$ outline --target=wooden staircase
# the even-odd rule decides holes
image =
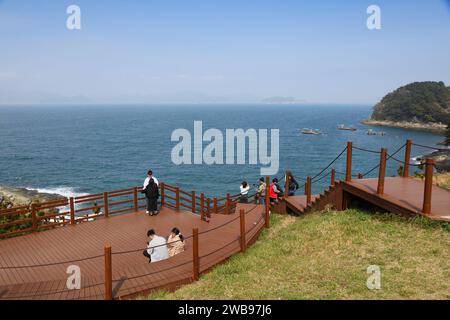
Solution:
[[[342,201],[340,200],[342,196],[342,182],[336,182],[335,186],[330,186],[326,188],[323,192],[316,195],[311,195],[311,202],[307,203],[307,195],[294,196],[290,196],[282,199],[279,203],[272,206],[272,210],[277,213],[298,215],[307,214],[316,211],[320,211],[325,209],[329,207],[340,210],[342,206]]]

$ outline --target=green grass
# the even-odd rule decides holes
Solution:
[[[318,213],[298,218],[287,216],[271,215],[271,228],[263,233],[258,241],[244,253],[233,256],[228,262],[217,267],[212,271],[201,277],[200,281],[183,287],[174,292],[157,292],[144,299],[449,299],[450,258],[449,254],[450,234],[448,224],[435,222],[423,218],[409,219],[387,214],[372,214],[353,209],[343,212],[330,212]],[[381,290],[369,290],[366,285],[368,275],[366,271],[369,265],[378,265],[381,269]]]

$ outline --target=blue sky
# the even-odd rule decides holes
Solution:
[[[70,1],[0,0],[0,103],[48,103],[81,102],[104,103],[198,102],[219,101],[225,102],[256,101],[273,96],[290,96],[313,103],[375,103],[389,91],[413,81],[438,80],[450,85],[450,3],[443,0],[349,1],[255,0],[135,0],[126,1],[100,0],[95,1],[75,0]],[[66,28],[66,8],[72,4],[80,5],[82,30],[70,31]],[[367,8],[371,3],[381,7],[382,30],[368,30],[366,26]]]

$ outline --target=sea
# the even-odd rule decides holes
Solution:
[[[74,105],[0,106],[0,185],[18,187],[66,196],[74,196],[126,188],[142,184],[150,168],[160,181],[179,186],[187,191],[203,192],[211,197],[238,193],[241,181],[256,185],[261,175],[261,164],[249,164],[248,155],[244,164],[175,164],[171,158],[172,150],[178,142],[170,140],[175,129],[186,129],[193,135],[195,121],[202,121],[203,131],[214,127],[225,135],[225,129],[269,129],[279,129],[279,171],[272,176],[282,177],[286,169],[291,170],[301,186],[308,175],[315,176],[345,148],[347,141],[352,141],[355,146],[376,151],[385,146],[391,154],[410,139],[417,143],[432,146],[443,140],[442,136],[427,132],[407,130],[399,128],[374,127],[361,124],[362,120],[369,118],[372,111],[372,105],[303,104],[299,105],[251,104],[154,104],[146,105]],[[379,163],[379,154],[354,150],[353,157],[353,173],[365,172]],[[313,183],[313,192],[320,192],[330,183],[329,176]],[[399,163],[389,160],[386,175],[396,175]],[[345,154],[332,165],[340,173],[345,171]],[[320,129],[321,135],[306,135],[301,133],[303,128]],[[413,148],[412,157],[423,156],[429,151],[422,148]],[[356,131],[337,130],[340,124],[356,127]],[[367,129],[385,131],[385,135],[367,135]],[[376,176],[379,171],[375,170],[368,176]],[[397,156],[403,160],[403,149]],[[344,178],[339,173],[337,178]]]

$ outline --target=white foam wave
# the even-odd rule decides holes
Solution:
[[[40,193],[54,194],[63,196],[64,197],[75,197],[89,195],[89,193],[85,193],[76,191],[77,190],[71,187],[67,187],[61,186],[62,187],[48,188],[34,188],[28,187],[25,189],[32,191],[36,191]]]

